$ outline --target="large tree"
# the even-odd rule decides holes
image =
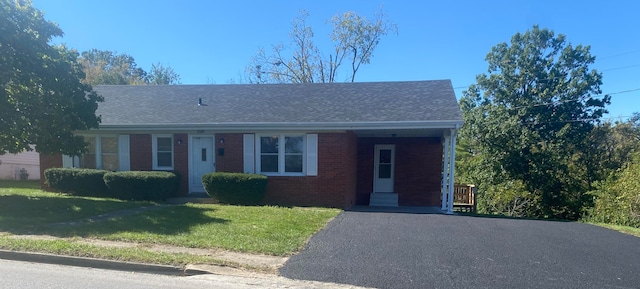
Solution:
[[[82,52],[79,62],[81,63],[86,76],[84,82],[91,85],[97,85],[101,84],[112,85],[135,85],[144,84],[147,74],[142,68],[137,67],[135,60],[132,56],[125,54],[119,54],[116,52],[106,50],[90,49],[92,50]]]
[[[521,215],[578,219],[585,208],[589,206],[590,198],[586,193],[592,185],[588,179],[590,168],[585,160],[592,148],[587,140],[594,126],[606,111],[605,106],[610,102],[610,97],[601,95],[602,74],[589,67],[596,59],[591,55],[589,46],[571,45],[562,34],[555,35],[553,31],[535,26],[530,30],[513,35],[510,43],[501,43],[492,48],[486,58],[489,65],[488,72],[477,76],[476,83],[464,92],[460,102],[465,122],[460,134],[469,154],[462,170],[472,174],[469,178],[480,185],[481,198],[489,203],[507,195],[509,200],[503,200],[498,212],[517,207]],[[492,203],[486,206],[488,210],[501,204]]]
[[[146,78],[146,83],[153,85],[167,85],[180,84],[180,75],[175,72],[172,67],[162,65],[160,62],[156,64],[152,64],[151,68]]]
[[[60,152],[73,155],[84,150],[85,144],[81,137],[74,136],[71,132],[98,127],[99,119],[95,114],[97,104],[101,99],[90,86],[80,82],[84,76],[81,67],[77,62],[78,53],[63,46],[50,45],[51,38],[62,36],[62,30],[55,24],[45,19],[40,11],[34,8],[29,0],[0,0],[0,155],[7,152],[16,153],[30,149],[29,145],[34,144],[37,151],[45,153],[53,153]]]
[[[334,49],[328,54],[322,53],[313,41],[314,33],[312,28],[306,24],[307,13],[304,9],[292,23],[292,30],[289,35],[291,42],[291,50],[281,43],[273,46],[270,54],[261,49],[246,68],[248,81],[252,83],[304,83],[350,81],[354,82],[357,73],[361,65],[370,63],[373,53],[383,36],[391,32],[397,34],[397,26],[387,20],[386,15],[381,12],[376,13],[374,19],[370,20],[353,12],[348,12],[334,16],[329,21],[333,26],[333,31],[330,36]],[[343,62],[348,62],[348,68],[343,67]],[[344,73],[344,76],[340,76],[340,72]]]
[[[148,72],[138,66],[133,57],[127,54],[106,50],[91,49],[91,50],[82,52],[79,62],[81,63],[86,76],[84,82],[91,85],[171,85],[180,83],[180,75],[174,71],[171,67],[162,65],[161,63],[152,64],[151,68]]]

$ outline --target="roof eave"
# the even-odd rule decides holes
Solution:
[[[267,123],[200,123],[166,124],[159,123],[151,124],[114,124],[100,125],[99,130],[106,131],[182,131],[205,130],[211,130],[223,132],[232,131],[249,131],[253,132],[270,131],[299,131],[303,130],[308,131],[325,131],[348,130],[386,130],[419,129],[447,129],[458,128],[463,124],[463,120],[440,120],[436,121],[389,121],[367,122],[329,122],[299,123],[289,122]]]

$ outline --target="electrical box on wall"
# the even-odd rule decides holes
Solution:
[[[219,148],[218,151],[218,155],[220,156],[224,156],[224,148]]]

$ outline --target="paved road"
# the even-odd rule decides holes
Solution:
[[[289,260],[281,270],[283,276],[300,279],[326,281],[382,288],[640,288],[640,238],[623,234],[595,226],[580,223],[488,218],[432,214],[361,212],[346,211],[335,218],[327,227],[312,238],[307,248]]]
[[[305,281],[298,281],[272,275],[246,276],[216,275],[211,274],[183,277],[116,271],[57,265],[4,260],[0,259],[0,289],[82,289],[86,288],[101,289],[139,289],[143,288],[156,289],[185,289],[198,288],[241,289],[276,288],[356,288],[352,286],[339,286],[333,284]]]

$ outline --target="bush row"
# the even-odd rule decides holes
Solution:
[[[172,172],[160,171],[126,171],[122,172],[112,172],[104,175],[104,182],[109,189],[112,197],[123,199],[146,200],[165,200],[171,195],[177,192],[180,184],[180,179],[178,175]]]
[[[163,200],[177,192],[179,185],[180,178],[177,174],[172,172],[152,171],[138,171],[112,172],[103,170],[68,168],[51,168],[44,171],[44,173],[48,186],[55,190],[79,196],[110,197],[128,200]]]
[[[105,170],[87,169],[53,168],[49,168],[44,171],[46,181],[49,187],[57,191],[63,192],[75,195],[86,196],[105,197],[108,193],[108,189],[103,179],[105,174],[110,172]]]
[[[268,179],[265,175],[237,173],[216,172],[203,175],[202,180],[203,185],[208,195],[214,198],[220,203],[238,205],[260,205],[266,192]]]

